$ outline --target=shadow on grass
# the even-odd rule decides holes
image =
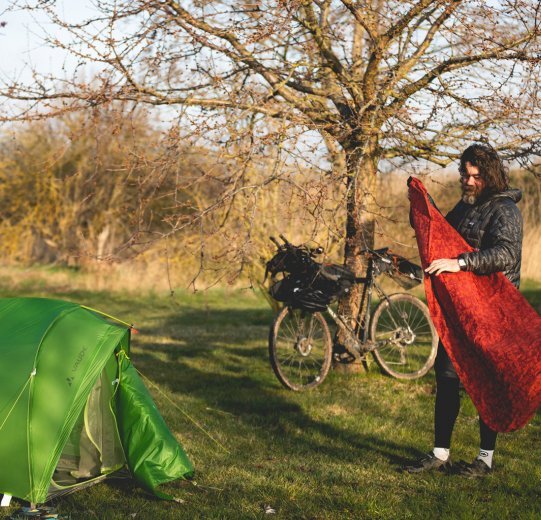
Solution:
[[[215,310],[209,313],[192,310],[168,319],[162,327],[145,331],[151,338],[167,334],[174,340],[165,344],[145,343],[133,355],[134,363],[158,384],[168,387],[172,393],[188,395],[205,403],[208,408],[217,409],[232,416],[264,441],[275,456],[287,458],[293,450],[295,454],[316,452],[339,461],[373,461],[378,455],[385,457],[393,466],[405,463],[404,452],[413,458],[421,454],[416,450],[409,450],[402,444],[394,443],[377,436],[334,425],[324,420],[316,420],[308,414],[302,404],[306,394],[299,395],[280,389],[277,382],[270,377],[271,369],[266,356],[267,334],[272,315],[268,310]],[[368,398],[361,405],[368,419],[381,422],[382,405]],[[260,376],[268,370],[269,377]]]
[[[177,316],[169,318],[165,325],[165,328],[176,328],[186,326],[199,326],[210,330],[222,327],[230,327],[259,326],[268,327],[274,316],[270,309],[221,309],[217,310],[213,309],[190,309],[181,307]]]

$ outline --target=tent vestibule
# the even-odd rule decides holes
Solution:
[[[42,503],[56,496],[80,489],[127,468],[139,483],[157,495],[168,498],[156,489],[159,485],[173,480],[192,477],[193,467],[184,451],[167,427],[148,392],[129,359],[130,328],[114,322],[87,308],[71,302],[39,298],[0,299],[0,461],[0,492],[35,503]]]

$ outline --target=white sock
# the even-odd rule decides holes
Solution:
[[[492,462],[494,451],[495,450],[486,450],[480,449],[479,455],[478,455],[477,459],[481,460],[486,463],[489,468],[492,468]]]
[[[446,448],[436,447],[433,450],[433,455],[437,458],[444,461],[448,460],[450,452],[450,450]]]

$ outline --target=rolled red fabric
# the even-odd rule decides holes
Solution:
[[[519,429],[528,422],[541,404],[541,318],[521,294],[502,273],[482,275],[462,271],[457,273],[445,273],[425,276],[425,287],[427,302],[434,325],[460,379],[484,422],[495,431],[504,432]],[[460,253],[469,252],[474,250],[447,221],[435,206],[420,180],[411,177],[408,181],[411,209],[411,221],[415,231],[423,270],[436,258],[457,258]]]

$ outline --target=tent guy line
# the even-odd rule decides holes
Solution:
[[[232,453],[214,437],[186,412],[182,409],[154,383],[138,369],[136,368],[137,373],[151,386],[163,397],[175,408],[179,411],[186,417],[199,429],[214,442],[228,454]]]

